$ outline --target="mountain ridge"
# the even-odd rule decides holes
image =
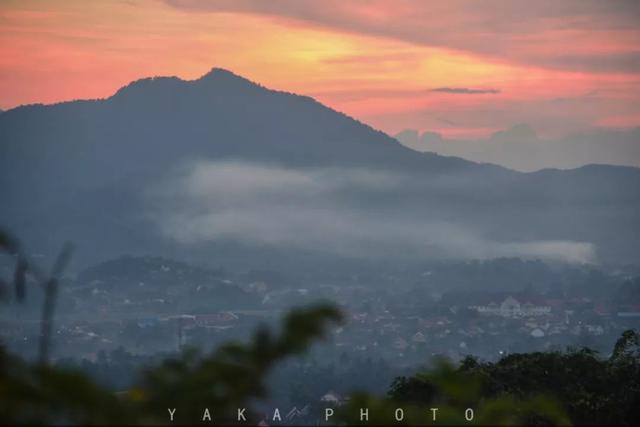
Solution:
[[[329,209],[349,209],[331,221],[380,212],[402,230],[408,222],[453,223],[496,241],[551,240],[593,242],[608,259],[637,246],[631,235],[618,239],[638,218],[639,195],[632,189],[640,187],[640,169],[600,166],[576,169],[522,173],[494,165],[414,151],[385,134],[309,97],[272,90],[225,70],[215,69],[195,80],[183,80],[176,77],[139,78],[108,98],[21,107],[0,114],[0,190],[8,201],[0,212],[0,220],[36,246],[55,246],[69,238],[95,246],[94,259],[156,248],[170,255],[183,245],[161,234],[151,219],[179,201],[163,204],[158,200],[148,200],[159,188],[170,187],[184,179],[180,174],[200,163],[225,171],[240,161],[242,170],[313,182],[330,191]],[[333,173],[350,185],[340,193],[325,184]],[[388,226],[383,221],[370,230],[357,232],[358,237]],[[583,208],[589,205],[599,206],[607,215]],[[400,235],[382,241],[402,244]],[[291,210],[294,214],[300,201],[292,201]],[[248,179],[236,174],[224,179]],[[489,253],[503,250],[494,245]]]
[[[134,80],[116,90],[112,95],[102,98],[68,100],[49,104],[39,103],[20,105],[0,112],[14,114],[19,111],[41,111],[50,107],[67,108],[75,105],[87,103],[117,101],[127,97],[144,95],[153,90],[176,90],[212,83],[217,85],[216,90],[226,86],[234,91],[240,88],[247,90],[258,89],[273,94],[287,95],[316,104],[346,118],[364,126],[375,132],[383,135],[389,139],[389,143],[395,144],[414,152],[445,159],[452,159],[457,162],[464,162],[477,165],[494,167],[520,174],[534,174],[545,171],[570,171],[593,165],[639,169],[637,166],[617,165],[605,163],[594,163],[568,168],[546,167],[531,171],[520,171],[490,162],[465,159],[455,155],[440,154],[433,151],[422,152],[402,144],[396,137],[387,134],[357,119],[323,104],[310,96],[297,94],[290,91],[270,89],[259,83],[241,76],[228,69],[218,67],[214,67],[200,77],[193,79],[183,79],[177,76],[157,76],[145,77]],[[535,131],[528,124],[520,124],[501,132],[506,134],[520,128],[525,129],[528,134],[535,135]],[[163,85],[171,85],[164,88]],[[239,95],[235,91],[234,96]]]
[[[485,137],[474,139],[463,139],[447,138],[435,132],[419,132],[415,130],[407,129],[395,135],[396,139],[406,146],[420,152],[434,152],[444,155],[454,156],[477,162],[488,162],[523,172],[533,172],[546,168],[573,169],[590,164],[606,164],[610,165],[640,167],[640,128],[595,128],[579,133],[572,133],[560,136],[543,138],[538,136],[534,129],[528,124],[520,124],[493,133]]]

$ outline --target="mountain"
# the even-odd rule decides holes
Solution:
[[[545,170],[526,174],[496,166],[411,150],[385,134],[304,96],[270,90],[225,70],[215,69],[195,81],[185,81],[175,77],[147,78],[133,82],[106,99],[18,107],[0,114],[0,189],[4,198],[0,222],[25,240],[33,250],[51,253],[65,240],[75,240],[84,263],[131,252],[204,259],[266,267],[279,266],[299,267],[336,258],[367,259],[482,258],[501,256],[547,257],[575,261],[635,261],[640,245],[638,237],[640,168],[594,165],[572,170]]]

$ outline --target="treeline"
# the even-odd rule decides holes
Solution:
[[[451,375],[459,375],[470,389],[477,385],[477,402],[506,396],[517,399],[530,399],[536,396],[545,396],[557,402],[565,411],[573,425],[631,425],[640,420],[640,336],[635,330],[627,330],[622,334],[609,357],[603,357],[588,348],[570,349],[564,352],[539,352],[507,355],[496,362],[481,362],[471,356],[464,359]],[[396,378],[388,394],[390,399],[401,404],[411,404],[430,407],[447,398],[431,375],[420,373],[414,376]],[[545,425],[549,421],[539,414],[529,414],[524,424]]]

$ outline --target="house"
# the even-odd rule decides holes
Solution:
[[[393,348],[400,351],[404,351],[408,346],[409,345],[405,339],[401,337],[399,337],[394,340],[393,344]]]
[[[631,318],[640,319],[640,305],[627,305],[629,306],[619,307],[618,306],[617,315],[620,318]]]
[[[157,318],[145,318],[143,319],[139,319],[137,322],[137,326],[140,328],[147,328],[156,326],[159,322]]]
[[[330,404],[335,406],[339,406],[343,404],[344,402],[344,398],[337,393],[333,391],[329,391],[320,398],[320,401],[324,403],[325,404]]]
[[[238,316],[230,312],[217,312],[219,313],[207,314],[195,315],[195,322],[197,326],[204,327],[209,327],[220,326],[238,320]]]
[[[595,314],[596,314],[600,316],[607,316],[611,315],[611,308],[605,303],[601,302],[597,302],[595,305],[593,310]]]
[[[592,335],[600,335],[604,334],[605,331],[603,326],[601,325],[596,325],[588,324],[586,325],[585,325],[587,332],[588,333]]]
[[[419,331],[417,333],[413,335],[412,339],[411,339],[414,344],[422,343],[426,343],[426,339],[424,335]]]
[[[621,311],[617,313],[617,316],[621,318],[639,318],[640,320],[640,311]]]
[[[351,317],[352,321],[357,322],[364,322],[366,321],[368,317],[368,313],[364,312],[360,312],[356,313],[353,313]]]
[[[266,293],[268,291],[268,287],[266,283],[261,281],[257,281],[259,282],[253,282],[248,284],[245,288],[246,291],[262,294]]]
[[[196,316],[192,315],[174,315],[166,318],[166,320],[171,321],[177,323],[179,328],[184,329],[188,329],[192,328],[196,326]]]
[[[536,328],[531,331],[530,335],[535,338],[541,338],[545,336],[545,334],[543,330],[539,328]]]
[[[441,316],[436,316],[425,319],[419,320],[419,324],[422,328],[427,329],[435,328],[439,327],[440,328],[445,326],[451,322],[447,317]]]

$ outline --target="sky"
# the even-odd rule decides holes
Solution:
[[[321,102],[393,135],[406,128],[439,133],[449,139],[479,139],[523,122],[529,124],[541,137],[558,138],[595,129],[628,129],[640,126],[640,5],[639,1],[547,0],[478,1],[362,0],[278,0],[274,1],[246,0],[38,0],[0,1],[0,109],[7,109],[24,104],[107,97],[129,82],[147,76],[175,75],[185,79],[196,79],[214,67],[225,68],[271,88],[312,96]]]

